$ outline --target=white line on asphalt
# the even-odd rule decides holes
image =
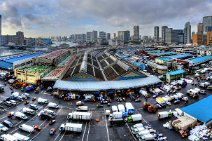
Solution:
[[[14,125],[16,126],[24,121],[21,121],[16,124]]]
[[[1,118],[0,119],[1,120],[7,117],[8,116],[5,116]]]
[[[38,134],[35,135],[31,140],[32,140],[38,136],[41,132],[42,131],[39,131]],[[41,130],[43,130],[47,127],[49,123],[47,123],[47,125],[42,129]],[[40,125],[41,127],[42,125],[46,120]]]
[[[105,120],[107,133],[108,141],[110,141],[109,134],[109,132],[107,122],[106,115],[104,114],[105,115]],[[105,113],[105,109],[104,108],[104,112]]]
[[[86,131],[87,125],[87,121],[86,123],[83,134],[82,139],[82,141],[84,140],[84,136]]]
[[[89,124],[87,135],[86,141],[88,141],[88,138],[90,130],[90,121]]]
[[[65,131],[62,136],[59,141],[61,141],[65,134]]]
[[[54,141],[58,140],[57,139],[61,134],[60,133],[55,137]]]
[[[14,130],[9,133],[11,134],[19,129],[19,127]]]
[[[126,123],[127,127],[129,130],[135,141],[137,141],[137,140],[133,134],[132,135],[132,131],[131,131],[129,126],[128,123]]]

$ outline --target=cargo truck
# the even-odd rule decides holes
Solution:
[[[15,137],[9,134],[4,134],[0,136],[0,140],[3,141],[17,141],[19,140]]]
[[[18,141],[31,141],[29,137],[27,136],[21,135],[23,134],[16,133],[12,135],[18,139]]]
[[[68,120],[72,119],[73,120],[91,120],[92,115],[91,112],[81,112],[75,111],[73,112],[68,114],[67,117]]]
[[[143,120],[142,119],[142,115],[140,114],[135,114],[133,115],[132,115],[127,118],[127,122],[135,122]]]
[[[118,111],[121,112],[125,112],[125,108],[123,104],[118,104]]]
[[[172,112],[170,111],[164,111],[162,112],[158,112],[158,119],[162,119],[172,117]]]
[[[65,123],[61,125],[59,129],[60,132],[74,132],[81,133],[82,131],[82,124],[72,123]]]
[[[125,103],[126,111],[128,114],[134,114],[134,108],[132,104],[133,103],[127,102]]]

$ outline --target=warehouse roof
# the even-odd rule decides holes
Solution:
[[[12,63],[18,61],[31,58],[39,56],[43,54],[42,52],[35,52],[37,53],[25,54],[19,55],[8,57],[10,58],[6,57],[8,58],[2,58],[1,60],[5,61],[6,62]]]
[[[211,103],[212,99],[212,95],[209,96],[195,103],[188,106],[182,108],[181,110],[186,113],[190,115],[195,118],[196,118],[200,121],[205,122],[210,122],[208,121],[212,120],[212,101]]]
[[[193,56],[189,53],[182,53],[180,54],[168,56],[165,56],[170,58],[173,59],[178,59],[186,57],[190,57]]]
[[[21,70],[31,72],[36,72],[40,73],[44,72],[49,69],[51,68],[47,66],[29,66],[31,67],[27,67],[19,68],[19,70]]]
[[[186,72],[183,70],[177,70],[175,71],[167,72],[167,74],[172,75],[176,75],[181,74]]]
[[[154,76],[149,76],[145,78],[140,78],[131,80],[127,80],[111,81],[76,81],[69,81],[57,80],[54,86],[54,88],[57,88],[63,90],[70,90],[87,91],[96,91],[101,90],[116,89],[120,89],[133,88],[145,86],[152,85],[156,84],[161,82],[161,81],[158,77]]]
[[[188,59],[188,61],[193,63],[196,64],[203,63],[207,61],[212,60],[212,55],[209,55],[207,56],[198,57],[194,58]]]

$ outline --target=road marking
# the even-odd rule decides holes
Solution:
[[[55,137],[54,141],[58,140],[57,139],[61,134],[60,133]]]
[[[137,141],[137,140],[133,134],[132,135],[132,131],[131,131],[129,126],[127,122],[126,125],[129,130],[135,141]]]
[[[59,141],[61,141],[65,134],[65,131],[62,136]]]
[[[88,138],[90,130],[90,121],[89,123],[88,132],[87,133],[87,137],[86,141],[88,141]]]
[[[47,125],[42,129],[40,129],[42,130],[37,133],[39,134],[37,134],[32,138],[30,139],[32,140],[38,136],[41,132],[43,130],[50,124],[48,122]],[[42,125],[46,120],[40,125],[41,127]]]
[[[86,131],[87,125],[87,121],[86,123],[83,134],[82,139],[82,141],[84,140],[84,136]]]
[[[5,116],[1,118],[0,119],[1,120],[7,117],[8,116]]]
[[[11,134],[19,129],[19,127],[14,130],[9,133]]]
[[[21,121],[16,124],[14,125],[16,126],[24,121]]]
[[[108,141],[110,141],[109,135],[109,131],[108,128],[106,115],[104,113],[105,117],[104,115],[105,118],[106,128]],[[105,109],[104,110],[105,112]]]

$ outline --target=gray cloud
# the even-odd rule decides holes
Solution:
[[[183,28],[185,21],[191,21],[192,25],[196,25],[200,20],[201,22],[203,16],[207,15],[211,15],[212,11],[212,5],[210,0],[140,0],[70,0],[47,0],[44,2],[41,0],[12,0],[8,1],[4,0],[0,5],[0,11],[4,18],[4,23],[5,27],[18,28],[26,28],[29,30],[40,30],[44,29],[52,30],[56,28],[56,27],[60,28],[62,33],[67,34],[75,32],[87,32],[83,30],[100,29],[105,30],[109,32],[116,30],[122,30],[130,28],[134,25],[140,25],[143,33],[148,34],[152,33],[153,27],[155,25],[166,25],[173,26],[179,28]],[[90,23],[85,21],[90,18]],[[92,20],[94,24],[92,26]],[[56,31],[55,34],[59,34]]]

